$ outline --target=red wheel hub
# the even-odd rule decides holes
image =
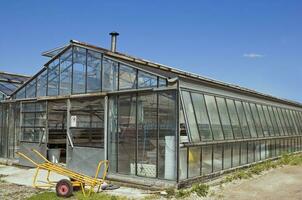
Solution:
[[[59,191],[62,195],[66,195],[68,193],[69,189],[67,185],[62,185],[58,188],[59,190]]]

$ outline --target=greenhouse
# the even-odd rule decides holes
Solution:
[[[109,160],[110,164],[108,178],[112,180],[155,187],[182,186],[196,181],[209,179],[234,169],[277,157],[285,153],[302,151],[302,104],[292,101],[278,98],[248,89],[214,80],[149,61],[124,54],[116,51],[116,41],[117,33],[111,33],[112,41],[110,50],[73,40],[67,45],[42,53],[50,59],[40,70],[22,85],[4,97],[0,104],[0,121],[1,157],[16,160],[19,165],[30,166],[30,163],[14,155],[18,151],[29,153],[33,147],[46,156],[55,150],[60,150],[59,162],[76,171],[92,175],[99,160]]]

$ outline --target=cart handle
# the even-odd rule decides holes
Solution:
[[[98,164],[95,176],[95,180],[97,179],[101,168],[101,166],[105,164],[104,172],[103,173],[102,180],[105,180],[106,174],[107,176],[107,172],[109,165],[109,161],[107,160],[101,160]]]
[[[49,163],[51,162],[39,152],[37,150],[33,149],[30,149],[35,153],[46,162]]]
[[[24,158],[32,163],[36,166],[38,167],[39,164],[38,164],[31,159],[27,156],[24,154],[20,152],[16,152],[16,154]]]

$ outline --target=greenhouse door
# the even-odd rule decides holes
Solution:
[[[91,176],[95,176],[95,172],[98,164],[100,161],[105,159],[104,142],[104,97],[99,96],[97,97],[82,98],[72,99],[68,100],[68,113],[67,117],[69,126],[67,129],[67,135],[70,135],[70,140],[68,137],[67,152],[67,167],[80,173],[86,174]]]
[[[43,161],[32,151],[32,148],[36,150],[46,157],[47,153],[47,147],[46,140],[47,136],[46,121],[47,103],[46,101],[40,102],[22,102],[21,105],[21,113],[20,111],[21,117],[21,124],[20,128],[21,134],[20,147],[19,151],[27,155],[32,159],[37,162]],[[33,166],[33,164],[26,160],[20,157],[19,161],[20,165],[27,166]]]

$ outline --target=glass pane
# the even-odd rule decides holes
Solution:
[[[264,113],[261,105],[257,104],[257,108],[261,122],[265,138],[266,137],[270,136],[269,135],[269,129],[267,125]]]
[[[109,167],[109,171],[115,173],[117,172],[117,168],[118,148],[118,140],[117,121],[118,117],[117,116],[117,112],[118,108],[117,103],[117,96],[112,96],[110,97],[109,98],[108,120],[108,151],[110,163]]]
[[[281,112],[283,116],[288,132],[288,135],[292,135],[293,134],[291,124],[290,123],[285,109],[281,109]]]
[[[153,87],[157,87],[157,76],[144,72],[139,70],[138,73],[138,88],[144,88]]]
[[[75,94],[81,93],[85,93],[86,81],[86,49],[80,48],[78,47],[74,47],[73,50],[73,80],[72,93]]]
[[[252,113],[252,114],[255,124],[258,136],[259,137],[263,137],[263,131],[261,122],[259,116],[256,106],[256,105],[251,103],[250,106]]]
[[[241,156],[240,159],[241,157],[240,164],[242,165],[247,164],[247,151],[248,145],[247,147],[247,142],[242,142],[241,145],[241,149],[240,154],[241,152]]]
[[[275,116],[277,125],[278,126],[279,134],[280,135],[285,135],[284,132],[282,123],[283,123],[280,118],[279,115],[279,113],[278,113],[276,108],[274,107],[272,108],[273,112],[274,116]]]
[[[298,135],[299,132],[295,117],[294,116],[293,111],[292,110],[288,110],[289,114],[288,114],[291,120],[293,125],[294,125],[294,131],[295,135]]]
[[[250,163],[254,162],[254,142],[248,142],[248,163]]]
[[[47,70],[43,70],[45,71],[41,73],[37,78],[37,95],[38,97],[42,96],[46,96],[47,84]]]
[[[159,128],[158,155],[158,177],[163,179],[174,180],[176,179],[176,174],[177,170],[176,168],[177,164],[176,143],[176,113],[176,92],[172,91],[168,91],[166,92],[162,92],[158,93],[158,112]]]
[[[182,91],[182,94],[184,103],[184,107],[185,109],[188,122],[188,126],[191,140],[193,141],[191,142],[199,142],[200,140],[199,134],[198,130],[194,113],[194,110],[190,95],[190,93],[186,91]]]
[[[279,128],[277,124],[277,120],[275,116],[271,106],[268,106],[268,110],[269,114],[273,127],[275,134],[273,135],[280,135],[280,133]]]
[[[216,104],[215,98],[212,96],[204,95],[205,99],[209,116],[210,121],[213,133],[214,140],[223,140],[224,138],[221,126],[220,121]]]
[[[60,58],[60,68],[61,72],[60,77],[60,95],[66,95],[71,94],[71,90],[72,72],[72,49],[68,49]]]
[[[50,65],[49,63],[48,70],[48,88],[47,95],[50,96],[56,96],[58,95],[59,83],[59,59],[55,59]]]
[[[225,143],[224,146],[224,154],[223,158],[224,160],[223,169],[228,169],[232,167],[232,143]]]
[[[23,88],[19,90],[16,94],[16,99],[21,99],[25,98],[25,87],[23,87]]]
[[[223,98],[216,97],[217,104],[221,121],[222,126],[225,138],[226,139],[233,139],[233,132],[229,116],[228,111],[226,105],[225,99]]]
[[[137,175],[140,176],[152,177],[156,177],[157,170],[156,166],[157,160],[157,105],[157,97],[156,92],[152,94],[144,95],[139,95],[137,101],[138,101],[137,110],[137,117],[138,135],[137,137],[138,141],[137,146],[138,144],[137,161]]]
[[[32,98],[36,97],[36,79],[34,79],[26,85],[26,98]]]
[[[158,82],[159,87],[163,87],[167,85],[167,83],[166,79],[159,77],[159,84]]]
[[[187,169],[188,171],[187,167],[188,160],[187,156],[188,152],[187,154],[187,148],[180,148],[180,150],[179,155],[180,153],[179,162],[179,176],[180,180],[184,180],[187,179]]]
[[[200,176],[200,164],[201,152],[201,148],[199,147],[192,147],[190,148],[189,149],[189,178],[194,177]]]
[[[224,147],[220,144],[218,144],[213,146],[213,168],[214,172],[222,170],[222,160],[223,162],[222,156],[222,152],[223,148],[221,147]]]
[[[302,124],[299,118],[298,113],[297,111],[291,111],[293,112],[293,116],[295,119],[296,124],[298,129],[298,135],[300,135],[302,131],[302,129],[301,124]]]
[[[212,134],[208,116],[207,114],[207,110],[205,104],[204,96],[201,94],[195,93],[190,94],[192,95],[193,104],[196,116],[197,124],[198,122],[198,127],[202,141],[207,140],[212,140]]]
[[[261,148],[260,143],[261,142],[257,141],[255,143],[255,160],[256,162],[262,160],[260,158]]]
[[[126,96],[120,96],[118,104],[118,136],[118,172],[125,174],[136,174],[136,134],[136,96],[134,95],[132,96],[128,95]]]
[[[252,114],[252,112],[248,103],[247,102],[243,102],[243,104],[245,112],[247,119],[248,124],[251,135],[251,137],[255,138],[257,137],[256,126],[255,126]]]
[[[101,91],[101,76],[102,58],[102,54],[100,53],[88,50],[87,53],[87,92],[94,92]]]
[[[103,74],[102,81],[103,79],[102,86],[102,90],[105,91],[116,91],[118,86],[118,63],[114,61],[110,60],[106,58],[103,58]]]
[[[136,72],[137,70],[128,66],[121,64],[120,63],[119,72],[119,90],[128,89],[135,89],[136,87]]]
[[[179,120],[180,136],[180,143],[188,143],[189,141],[187,125],[185,120],[184,111],[182,104],[182,102],[180,102]]]
[[[281,109],[279,108],[275,108],[277,109],[279,118],[280,118],[284,133],[284,135],[288,135],[289,133],[288,126],[287,128],[287,123],[284,117]]]
[[[239,123],[237,112],[234,104],[234,101],[229,99],[226,99],[227,105],[229,112],[230,117],[232,126],[235,139],[237,139],[242,138],[242,134],[241,129]]]
[[[261,106],[263,107],[264,114],[268,127],[270,136],[274,136],[275,135],[274,132],[273,126],[271,121],[267,106],[263,106],[265,105]]]
[[[241,127],[244,139],[245,138],[249,138],[251,137],[245,114],[242,104],[240,101],[235,101],[235,103],[239,119],[239,120]]]
[[[234,143],[232,144],[233,148],[233,154],[232,167],[236,167],[240,165],[240,143]]]
[[[202,146],[202,175],[206,175],[212,173],[212,146],[210,145],[206,146]]]

